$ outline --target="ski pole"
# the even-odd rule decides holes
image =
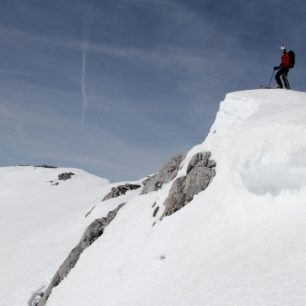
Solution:
[[[271,85],[271,84],[275,71],[273,68],[273,72],[268,86],[269,88]]]

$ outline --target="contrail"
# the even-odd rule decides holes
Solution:
[[[82,69],[81,82],[82,102],[83,102],[82,107],[81,127],[82,138],[84,137],[85,127],[86,115],[88,108],[88,102],[86,90],[86,69],[87,53],[87,49],[86,32],[85,19],[83,22],[83,28],[82,47]]]
[[[81,136],[84,141],[85,134],[85,130],[86,116],[88,109],[89,105],[87,96],[86,87],[86,74],[87,56],[88,44],[86,34],[88,25],[85,15],[83,18],[83,23],[82,44],[82,68],[81,81],[82,103],[81,128]],[[112,28],[113,36],[117,30],[119,13],[119,8],[120,4],[118,0],[115,9],[115,16],[113,26]]]

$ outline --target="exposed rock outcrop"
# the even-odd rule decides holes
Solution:
[[[169,182],[173,179],[174,179],[177,174],[181,163],[185,157],[185,155],[179,155],[174,157],[170,160],[166,162],[160,171],[154,175],[150,177],[143,182],[144,186],[142,193],[142,194],[146,194],[150,192],[159,190],[163,185],[164,184]]]
[[[71,179],[73,175],[75,175],[74,173],[70,172],[64,172],[58,175],[58,179],[56,180],[51,180],[50,182],[52,186],[57,186],[59,185],[59,181],[65,181]]]
[[[124,203],[118,206],[115,210],[109,212],[106,217],[104,217],[97,219],[90,224],[85,231],[80,241],[76,247],[71,251],[67,258],[60,267],[52,279],[48,287],[45,291],[40,301],[32,306],[44,306],[52,291],[54,287],[58,286],[63,279],[68,275],[71,270],[76,264],[80,257],[83,251],[88,247],[98,238],[103,234],[104,230],[113,220],[116,216],[118,211],[126,204]]]
[[[40,165],[36,165],[33,167],[38,168],[44,168],[50,169],[54,169],[58,168],[55,166],[44,164]]]
[[[44,293],[44,289],[46,288],[42,287],[40,288],[34,292],[33,293],[31,297],[28,302],[28,306],[34,306],[38,304]]]
[[[104,197],[102,201],[104,201],[121,196],[122,195],[126,194],[126,192],[130,190],[134,190],[140,188],[141,186],[142,185],[135,184],[131,184],[127,183],[127,184],[117,186],[112,188],[110,193],[109,193]]]
[[[65,172],[58,175],[58,180],[66,180],[71,179],[73,175],[75,175],[74,173],[70,172]]]
[[[156,216],[159,210],[159,206],[158,206],[154,209],[153,216],[153,217],[157,217]]]
[[[180,177],[176,179],[173,183],[169,193],[168,197],[165,202],[165,210],[162,216],[169,216],[183,207],[191,201],[195,195],[202,191],[206,189],[212,180],[216,173],[215,169],[216,163],[214,160],[210,159],[212,153],[208,152],[198,153],[194,155],[187,167],[186,176]]]
[[[40,168],[55,169],[59,168],[58,167],[50,165],[45,164],[39,165],[23,164],[18,164],[18,167],[27,167]]]
[[[85,214],[85,218],[89,216],[96,207],[96,205],[95,205]]]

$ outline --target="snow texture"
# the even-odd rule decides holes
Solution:
[[[0,306],[14,305],[18,306],[29,305],[44,291],[55,273],[73,248],[79,241],[86,228],[96,219],[107,216],[108,212],[114,210],[122,203],[139,194],[139,191],[129,191],[125,195],[113,200],[106,201],[102,204],[101,200],[115,184],[111,184],[106,180],[77,169],[21,166],[0,168],[0,239],[1,243],[0,256]],[[56,181],[61,173],[75,173],[70,180],[62,181],[56,186],[51,185],[49,181]],[[91,212],[85,219],[85,214]]]

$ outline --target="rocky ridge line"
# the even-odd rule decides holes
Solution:
[[[28,306],[45,306],[48,299],[54,287],[58,286],[64,278],[68,275],[71,270],[76,264],[80,257],[83,251],[93,243],[97,239],[103,234],[104,230],[113,220],[116,216],[118,212],[126,203],[122,203],[114,210],[109,212],[106,217],[99,218],[95,220],[88,226],[83,235],[80,241],[77,246],[73,248],[66,259],[55,274],[51,281],[49,285],[38,302],[33,303]]]
[[[174,181],[169,192],[169,194],[164,204],[165,208],[162,218],[165,216],[169,216],[177,211],[192,201],[193,197],[200,192],[206,189],[211,182],[216,173],[216,162],[210,158],[211,156],[211,152],[204,152],[195,154],[189,163],[187,168],[186,175],[178,178]]]
[[[150,177],[143,181],[144,186],[141,194],[147,194],[147,193],[161,189],[164,184],[169,182],[175,178],[178,172],[180,164],[184,160],[185,156],[186,155],[177,155],[165,163],[159,172]]]
[[[102,201],[104,201],[121,196],[121,195],[125,195],[127,191],[131,190],[135,190],[141,187],[141,185],[135,184],[131,184],[127,183],[127,184],[117,186],[112,188],[110,192],[104,197]]]

